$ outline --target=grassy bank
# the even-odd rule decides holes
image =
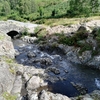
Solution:
[[[57,18],[43,19],[34,21],[34,23],[41,24],[43,24],[53,26],[61,25],[68,26],[73,24],[77,24],[80,23],[80,24],[93,20],[99,20],[100,18],[100,16],[93,16],[86,18],[87,17],[77,18]]]

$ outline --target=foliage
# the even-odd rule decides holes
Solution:
[[[18,98],[16,96],[12,95],[7,92],[5,92],[4,91],[3,96],[5,99],[6,100],[16,100]]]
[[[36,34],[43,29],[41,28],[43,27],[39,26],[35,28],[34,33]]]
[[[27,20],[31,21],[35,21],[38,23],[42,24],[43,23],[44,25],[45,21],[44,19],[49,19],[53,18],[57,19],[58,18],[79,17],[85,17],[97,15],[100,15],[99,13],[100,11],[100,5],[99,7],[100,0],[87,0],[89,1],[85,0],[1,0],[0,5],[0,15],[4,17],[8,17],[6,18],[11,19],[22,21]],[[37,21],[35,20],[39,20],[41,21]]]
[[[47,33],[45,28],[41,26],[39,26],[35,28],[34,32],[37,37],[42,37],[46,36]]]
[[[18,19],[23,18],[24,20],[24,18],[31,21],[38,19],[45,18],[56,17],[58,16],[59,18],[59,15],[66,14],[66,11],[68,7],[67,4],[68,6],[67,0],[57,0],[59,1],[54,0],[48,1],[50,0],[4,0],[4,1],[2,0],[0,3],[0,14],[3,16],[9,15],[10,17],[7,18],[12,18],[17,20]],[[17,16],[14,16],[15,15]],[[25,17],[26,16],[28,17]]]
[[[92,50],[92,45],[91,45],[87,43],[83,44],[81,47],[80,45],[80,49],[79,54],[83,54],[81,53],[87,50]]]
[[[3,60],[9,64],[13,64],[15,62],[14,59],[9,58],[5,56],[1,57],[3,58]]]
[[[47,32],[45,28],[40,26],[39,26],[37,27],[36,27],[34,31],[36,37],[37,35],[38,38],[39,39],[34,42],[39,43],[41,40],[42,42],[45,41],[45,37],[47,34]]]
[[[28,33],[28,29],[26,28],[25,27],[21,33],[22,36],[31,35]]]
[[[99,12],[98,8],[99,10],[99,3],[100,1],[98,0],[87,0],[89,1],[85,0],[70,0],[69,4],[69,8],[70,7],[68,11],[67,11],[69,16],[73,17],[76,16],[83,16],[81,15],[86,16],[90,16],[91,13],[95,13]]]
[[[10,14],[11,10],[9,3],[10,2],[4,1],[3,4],[1,12],[3,13],[1,14],[5,16],[9,14]]]
[[[59,37],[59,41],[57,42],[64,44],[66,44],[70,46],[73,45],[78,46],[77,42],[81,40],[86,39],[88,35],[87,31],[78,31],[80,32],[76,32],[73,36],[69,37],[67,37],[63,34],[60,34]]]
[[[80,47],[79,54],[83,54],[81,53],[87,50],[93,50],[93,49],[92,45],[86,42],[85,39],[87,39],[88,35],[87,31],[79,31],[75,33],[73,34],[75,35],[68,37],[64,34],[63,33],[61,34],[56,34],[54,35],[58,36],[58,43],[59,43],[71,46]],[[96,54],[96,52],[93,52],[93,54]]]
[[[96,39],[99,43],[100,41],[100,28],[98,30],[97,28],[97,33],[96,36],[97,34]]]

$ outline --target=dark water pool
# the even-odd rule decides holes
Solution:
[[[68,66],[67,68],[69,73],[66,75],[67,79],[66,81],[58,81],[52,84],[51,82],[50,85],[51,85],[53,89],[52,91],[55,93],[60,93],[64,95],[66,95],[70,97],[80,95],[79,90],[78,92],[74,86],[73,88],[73,84],[72,86],[71,82],[78,83],[82,84],[86,89],[87,87],[88,92],[87,93],[93,92],[92,91],[100,88],[100,87],[97,86],[97,84],[96,79],[99,78],[100,78],[100,71],[85,67],[86,66],[80,66],[74,65],[76,66]],[[99,79],[99,83],[100,85],[100,81]]]
[[[20,40],[14,40],[13,43],[16,50],[18,50],[19,54],[19,55],[16,56],[16,61],[19,63],[26,65],[30,65],[30,67],[35,66],[37,67],[35,68],[41,68],[41,65],[38,63],[28,63],[30,59],[27,57],[27,52],[31,51],[35,53],[37,55],[36,58],[47,57],[51,59],[52,59],[53,62],[52,65],[48,66],[49,67],[53,67],[58,69],[60,72],[60,74],[56,75],[55,74],[51,72],[47,72],[47,73],[49,77],[49,78],[46,79],[49,83],[50,92],[51,91],[55,93],[59,93],[69,96],[69,97],[74,96],[80,95],[80,92],[70,83],[72,82],[82,84],[83,87],[87,88],[88,92],[88,93],[92,92],[92,91],[100,88],[100,80],[99,82],[100,76],[100,71],[98,70],[92,69],[86,66],[82,66],[75,64],[71,64],[71,63],[67,61],[66,57],[63,55],[53,54],[51,55],[47,53],[49,52],[44,52],[39,50],[36,45],[32,44],[28,44],[23,42]],[[54,82],[53,82],[50,80],[54,79]],[[47,67],[46,65],[44,68],[48,68]],[[66,72],[67,71],[69,72]]]

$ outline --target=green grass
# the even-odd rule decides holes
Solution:
[[[14,66],[18,66],[14,59],[9,58],[5,56],[3,56],[2,59],[4,61],[9,65],[9,70],[12,74],[16,74],[16,72]]]
[[[5,58],[5,60],[8,64],[13,63],[14,63],[14,60],[10,58]]]
[[[0,16],[0,21],[5,20],[3,21],[7,21],[7,16]]]
[[[41,38],[45,36],[46,36],[47,33],[46,28],[42,27],[43,26],[40,26],[36,27],[34,31],[35,35],[39,38]]]
[[[83,52],[88,50],[92,50],[93,48],[91,45],[86,43],[87,44],[85,44],[81,47],[80,48],[79,54],[82,55]]]
[[[11,73],[15,75],[16,73],[15,69],[14,69],[13,65],[10,65],[9,69],[10,73]]]
[[[93,16],[89,17],[87,19],[87,17],[73,18],[61,17],[63,18],[56,18],[42,19],[34,21],[34,23],[37,23],[53,26],[51,27],[59,25],[69,26],[73,24],[79,24],[80,22],[80,24],[91,21],[92,20],[99,20],[100,18],[100,16]]]
[[[35,28],[34,33],[36,34],[43,29],[41,26],[39,26]]]

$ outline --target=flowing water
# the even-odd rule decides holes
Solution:
[[[37,68],[42,68],[46,69],[46,73],[48,74],[48,77],[44,79],[47,81],[48,81],[50,90],[51,91],[54,93],[60,93],[69,96],[69,97],[74,96],[80,95],[80,93],[72,84],[72,82],[78,84],[80,84],[88,90],[87,92],[89,93],[93,91],[93,90],[100,89],[100,72],[99,70],[95,70],[88,67],[70,63],[71,62],[68,62],[65,56],[66,55],[58,54],[57,52],[52,54],[48,53],[49,52],[41,51],[39,50],[37,45],[33,44],[29,44],[25,43],[20,40],[13,40],[13,43],[16,51],[19,52],[19,55],[16,56],[16,61],[21,64],[25,65],[29,65],[30,67],[35,66]],[[39,59],[41,58],[50,58],[52,60],[52,64],[46,66],[46,65],[41,64],[38,62],[32,62],[34,58],[35,59]],[[34,56],[36,57],[30,58],[26,55],[30,52],[32,52],[36,55]],[[55,74],[53,71],[48,71],[48,68],[52,68],[57,70],[59,72]]]

